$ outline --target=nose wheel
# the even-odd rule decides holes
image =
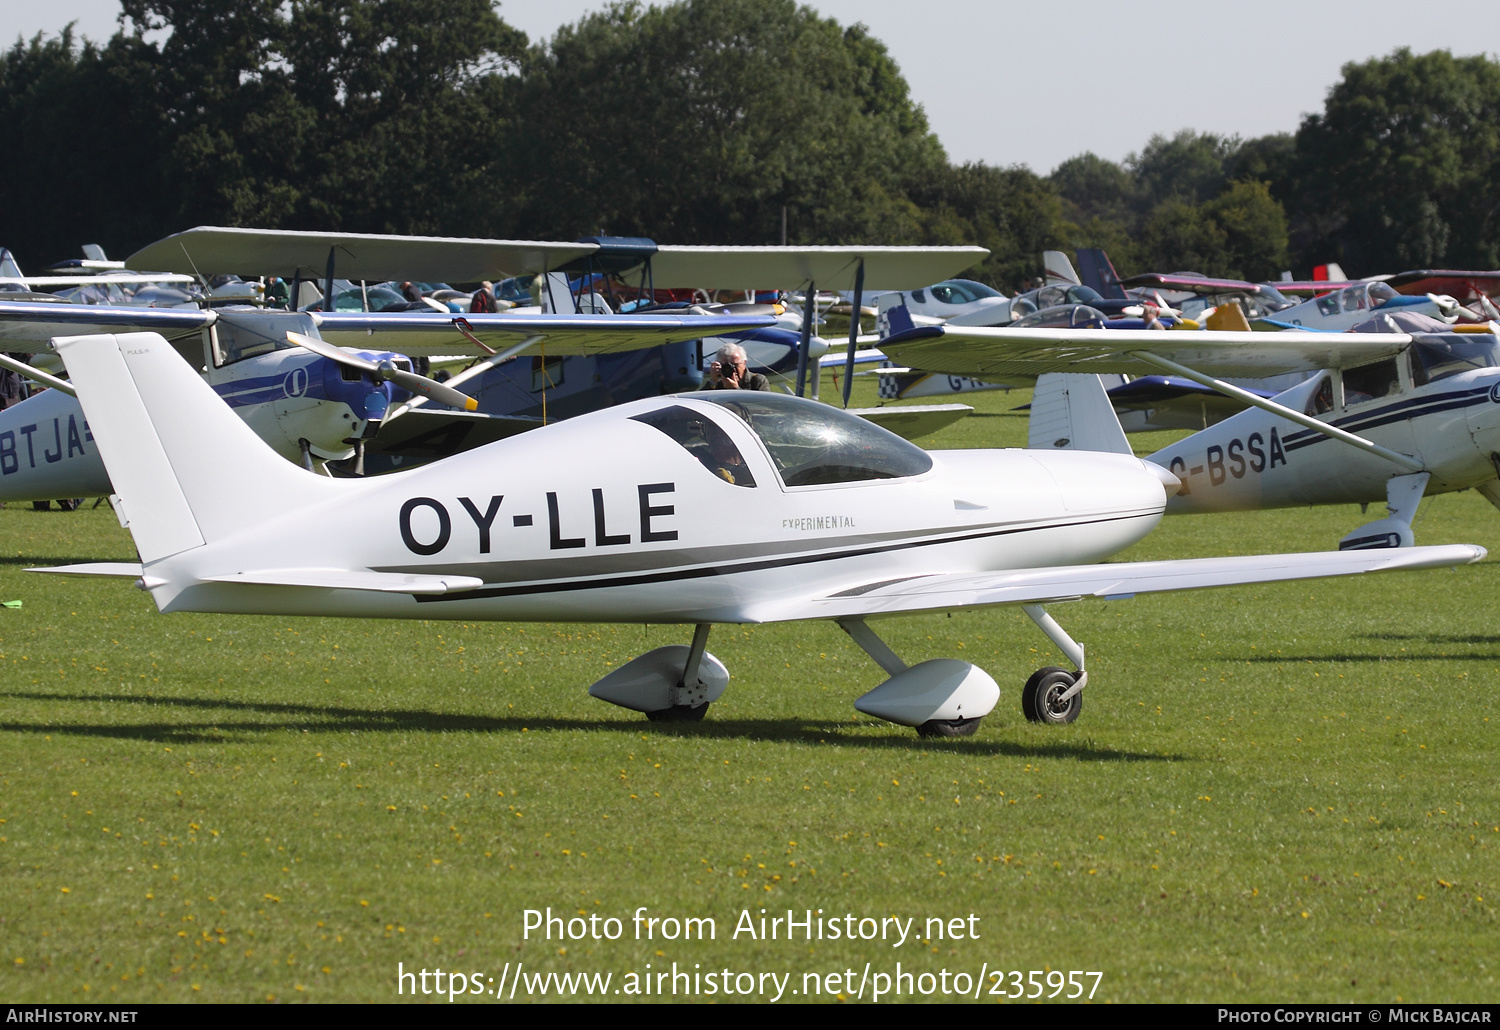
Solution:
[[[1022,689],[1022,707],[1026,720],[1033,722],[1051,724],[1066,724],[1076,720],[1082,708],[1080,675],[1059,667],[1045,667],[1034,672]]]

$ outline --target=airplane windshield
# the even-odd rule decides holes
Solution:
[[[319,336],[313,319],[307,315],[253,311],[225,311],[221,310],[212,328],[215,365],[222,366],[274,350],[296,347],[285,337],[288,330],[315,337]]]
[[[1413,350],[1427,382],[1438,380],[1476,369],[1500,367],[1500,342],[1490,333],[1474,334],[1447,334],[1416,337]]]
[[[656,428],[683,447],[711,473],[731,485],[753,488],[756,483],[739,450],[722,428],[698,412],[681,405],[675,405],[634,416],[634,420]]]
[[[942,282],[931,287],[931,292],[935,300],[951,304],[959,304],[970,303],[980,299],[1003,296],[999,292],[986,285],[969,280],[957,279]]]
[[[932,466],[932,458],[920,448],[862,418],[823,404],[766,392],[716,391],[690,395],[695,399],[722,405],[744,420],[765,444],[786,486],[795,487],[909,477],[927,472]]]

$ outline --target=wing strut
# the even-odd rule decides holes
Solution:
[[[76,396],[76,392],[71,383],[55,377],[28,364],[20,361],[5,354],[0,354],[0,368],[4,368],[30,379],[46,387],[50,387],[70,396]]]
[[[1144,350],[1127,352],[1132,356],[1212,389],[1248,405],[1258,407],[1295,423],[1417,472],[1427,471],[1426,466],[1418,459],[1382,446],[1357,435],[1222,381],[1198,372],[1188,367]]]
[[[847,409],[850,401],[855,361],[855,355],[858,341],[865,268],[862,258],[857,269],[851,311],[851,322],[844,371],[845,377],[843,387],[843,407]]]
[[[810,340],[816,316],[816,284],[810,280],[808,283],[799,345],[795,392],[798,397],[806,396],[807,377],[808,373]]]

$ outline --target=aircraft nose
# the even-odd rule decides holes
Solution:
[[[809,341],[809,359],[815,360],[828,353],[830,348],[829,343],[824,339],[818,336],[812,336]]]
[[[1167,469],[1150,461],[1142,460],[1143,466],[1155,476],[1162,483],[1167,498],[1170,498],[1179,492],[1183,484],[1177,476]]]

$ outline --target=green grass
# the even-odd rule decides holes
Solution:
[[[664,729],[587,698],[587,684],[644,649],[688,639],[686,628],[423,623],[160,614],[130,585],[27,575],[27,565],[132,558],[129,540],[104,507],[72,514],[0,510],[0,598],[25,602],[0,614],[0,994],[13,1001],[394,1000],[396,964],[494,975],[518,960],[530,970],[614,972],[666,965],[779,973],[890,970],[1103,970],[1096,1001],[1493,1001],[1500,813],[1494,772],[1500,632],[1495,625],[1496,566],[1056,606],[1052,611],[1090,651],[1091,686],[1078,724],[1035,728],[1020,717],[1019,685],[1033,668],[1059,659],[1016,610],[900,619],[881,626],[904,659],[961,656],[991,671],[1007,693],[975,738],[935,744],[855,713],[849,703],[882,675],[831,623],[716,629],[710,645],[735,678],[703,725]],[[1352,506],[1172,520],[1124,557],[1149,558],[1328,548],[1365,517]],[[979,940],[889,944],[729,940],[742,908],[868,916],[979,916]],[[521,910],[563,911],[716,917],[716,942],[522,941]],[[1419,542],[1500,543],[1500,517],[1476,494],[1429,499],[1416,526]],[[968,397],[981,414],[925,442],[931,447],[1013,444],[1025,439],[1021,392]]]

